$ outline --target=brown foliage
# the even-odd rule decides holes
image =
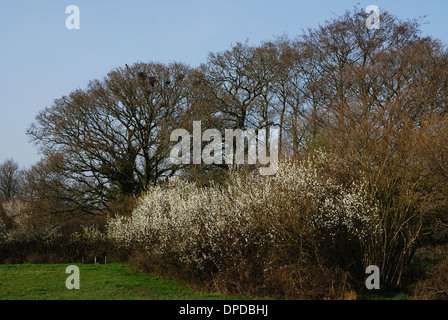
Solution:
[[[442,256],[435,265],[429,267],[429,268],[417,283],[415,286],[413,298],[420,300],[448,300],[448,257],[447,252],[448,252],[446,247],[438,247],[438,256]]]

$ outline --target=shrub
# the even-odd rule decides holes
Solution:
[[[314,159],[306,158],[300,161],[284,161],[275,175],[270,177],[242,174],[235,170],[231,171],[226,186],[198,187],[195,183],[182,181],[179,177],[170,180],[164,185],[152,187],[142,199],[130,217],[116,217],[108,220],[108,235],[120,246],[145,251],[149,260],[183,273],[190,269],[189,276],[195,279],[205,280],[212,286],[228,292],[263,293],[291,296],[331,295],[329,288],[335,288],[335,281],[346,284],[349,277],[346,271],[355,265],[362,270],[363,240],[381,232],[377,206],[368,198],[369,194],[363,182],[350,181],[343,184],[337,183],[330,172],[326,171],[328,161],[338,161],[324,154],[317,154]]]
[[[9,200],[1,205],[2,213],[0,217],[0,263],[38,263],[85,262],[93,262],[96,258],[102,262],[107,254],[111,260],[116,252],[109,244],[103,233],[98,227],[101,219],[92,218],[80,220],[48,215],[39,214],[30,209],[29,203],[18,200]]]
[[[4,233],[3,240],[4,243],[14,243],[32,241],[38,239],[44,241],[50,242],[57,238],[61,235],[59,226],[47,223],[42,223],[37,217],[30,214],[29,207],[26,202],[19,200],[9,200],[3,204],[3,209],[6,216],[9,220],[11,226],[8,231]]]
[[[442,259],[432,266],[428,268],[428,269],[418,282],[415,285],[414,293],[413,298],[419,300],[448,300],[448,261],[447,248],[443,247],[438,249],[442,252]]]

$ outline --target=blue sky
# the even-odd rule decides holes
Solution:
[[[415,1],[411,0],[367,1],[291,0],[76,0],[1,0],[0,8],[0,162],[13,157],[22,167],[28,167],[40,159],[36,146],[31,143],[25,133],[39,111],[52,104],[53,100],[80,88],[85,88],[90,80],[101,78],[114,68],[139,61],[155,61],[162,62],[179,61],[195,66],[205,61],[209,52],[216,52],[228,49],[233,42],[248,40],[256,45],[262,41],[272,39],[274,35],[287,34],[291,37],[300,34],[303,29],[316,26],[351,9],[357,4],[361,9],[373,4],[403,19],[411,19],[426,15],[427,24],[423,25],[423,34],[433,36],[448,44],[448,22],[446,16],[448,12],[448,1],[442,0]],[[68,30],[65,25],[66,17],[65,8],[71,4],[79,6],[81,30]]]

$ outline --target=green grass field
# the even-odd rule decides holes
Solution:
[[[139,273],[131,271],[128,266],[120,264],[95,265],[83,264],[76,264],[80,271],[80,289],[67,290],[65,283],[69,274],[64,273],[68,264],[24,264],[22,265],[0,265],[0,300],[204,300],[241,299],[237,297],[232,297],[208,294],[201,294],[169,280],[161,279],[152,275]]]

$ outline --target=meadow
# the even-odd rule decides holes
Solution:
[[[21,264],[19,265],[0,265],[0,300],[205,300],[236,299],[238,298],[214,294],[202,294],[173,281],[160,278],[156,276],[132,271],[127,265],[121,264],[78,264],[80,271],[80,289],[67,290],[65,283],[69,274],[64,273],[68,264]]]

